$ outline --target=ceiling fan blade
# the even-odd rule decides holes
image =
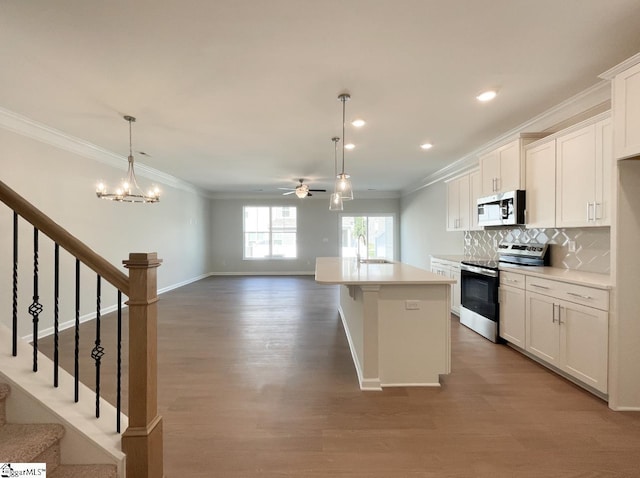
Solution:
[[[291,190],[293,191],[289,191],[282,194],[283,196],[286,195],[294,194],[295,192],[295,190]]]
[[[309,189],[309,191],[318,192],[326,192],[326,189]]]
[[[286,188],[280,187],[276,189],[280,190],[293,191],[295,191],[295,188]]]

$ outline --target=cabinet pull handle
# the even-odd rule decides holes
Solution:
[[[600,220],[602,219],[602,215],[600,214],[598,214],[598,208],[600,208],[601,213],[602,211],[602,203],[596,202],[594,202],[594,220]]]
[[[556,321],[556,303],[552,304],[552,323],[555,323]]]
[[[543,289],[547,290],[550,288],[548,287],[536,284],[531,284],[531,286],[532,286]]]
[[[593,297],[572,292],[565,292],[569,295],[580,298],[590,300],[594,299],[593,298]]]
[[[520,281],[516,280],[510,279],[505,279],[506,282],[514,283],[518,283]]]
[[[562,307],[559,303],[558,305],[558,321],[559,325],[566,323],[561,320],[562,313],[561,315]]]
[[[595,221],[596,219],[596,215],[595,211],[596,207],[596,203],[594,202],[588,202],[587,205],[587,220],[588,222]]]

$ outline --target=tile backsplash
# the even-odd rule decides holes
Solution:
[[[579,270],[587,272],[610,273],[610,227],[580,228],[565,228],[527,229],[519,227],[490,228],[480,231],[466,231],[464,238],[464,255],[472,257],[498,259],[497,244],[502,241],[521,243],[548,243],[550,247],[550,265],[554,267]],[[569,252],[569,241],[575,241],[575,251]]]

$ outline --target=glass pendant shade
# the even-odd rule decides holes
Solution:
[[[353,200],[353,192],[349,174],[344,173],[340,173],[337,177],[335,185],[335,191],[340,194],[342,200]]]
[[[343,209],[343,202],[342,198],[340,194],[336,192],[335,192],[331,194],[329,210],[332,211],[342,211]]]

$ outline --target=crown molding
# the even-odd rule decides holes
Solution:
[[[627,59],[608,70],[599,75],[599,78],[606,80],[611,80],[618,74],[634,66],[640,62],[640,52]]]
[[[526,132],[544,131],[572,116],[610,100],[611,96],[610,81],[602,80],[590,87],[499,136],[443,168],[425,177],[419,182],[401,191],[402,197],[442,181],[464,173],[478,165],[478,156],[487,151],[497,148],[514,139],[519,135]]]
[[[34,139],[38,141],[75,154],[85,158],[94,160],[112,167],[126,170],[127,164],[127,158],[112,152],[86,141],[63,132],[4,108],[0,107],[0,128]],[[136,161],[135,166],[137,175],[165,185],[207,197],[207,192],[183,180]]]

